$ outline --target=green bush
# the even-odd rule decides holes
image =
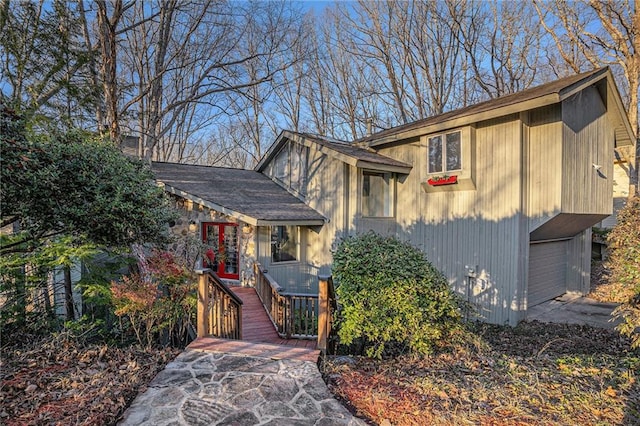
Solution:
[[[371,232],[366,234],[343,239],[334,254],[333,274],[337,284],[336,293],[341,307],[337,326],[340,342],[347,345],[360,341],[364,346],[367,355],[381,358],[389,346],[407,348],[413,353],[424,354],[430,353],[438,342],[451,339],[462,331],[462,299],[451,290],[444,275],[433,266],[421,251],[408,244],[393,238],[386,238]]]
[[[621,284],[624,288],[625,301],[619,308],[614,311],[614,315],[622,320],[616,330],[632,338],[632,347],[640,347],[640,196],[636,196],[628,200],[627,205],[618,213],[618,223],[608,236],[610,254],[608,265],[611,270],[611,281]]]

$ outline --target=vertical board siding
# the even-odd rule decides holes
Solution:
[[[259,227],[258,238],[258,261],[278,283],[287,292],[309,293],[316,294],[318,289],[318,274],[330,274],[332,259],[331,249],[343,235],[346,226],[345,221],[349,215],[345,210],[352,201],[345,197],[342,191],[350,186],[344,180],[350,178],[345,169],[345,164],[322,153],[313,145],[309,150],[305,201],[308,205],[330,220],[321,227],[300,227],[300,250],[298,262],[271,263],[269,227]]]
[[[576,236],[568,242],[567,273],[567,291],[583,295],[587,294],[590,290],[591,258],[591,248],[592,236],[591,227]]]
[[[485,122],[477,126],[474,135],[476,179],[476,190],[435,192],[425,193],[420,184],[427,179],[426,160],[426,136],[421,142],[380,150],[381,154],[413,164],[413,172],[403,181],[398,183],[397,206],[398,236],[423,250],[431,262],[446,275],[454,289],[477,306],[479,317],[488,322],[516,324],[522,317],[518,310],[521,305],[520,297],[518,272],[519,241],[521,166],[521,122],[515,115],[502,118]],[[468,267],[475,269],[477,264],[479,279],[474,283],[467,278]]]
[[[307,193],[307,204],[330,220],[321,227],[315,228],[307,228],[306,263],[322,270],[322,273],[329,273],[332,261],[331,251],[338,239],[344,236],[346,212],[351,201],[346,199],[343,191],[350,186],[346,181],[349,177],[345,170],[345,165],[342,161],[328,156],[318,151],[314,144],[309,151],[309,162],[314,165],[310,170],[308,178],[310,189]]]
[[[562,102],[563,134],[563,150],[562,211],[566,213],[592,214],[612,214],[611,196],[613,185],[613,167],[614,139],[613,130],[608,123],[606,108],[596,88],[590,87]],[[594,164],[601,167],[599,171],[594,168]]]
[[[600,226],[604,228],[613,228],[617,223],[616,213],[626,205],[626,201],[629,193],[629,167],[628,163],[616,162],[613,167],[613,214],[602,221]]]
[[[562,183],[562,134],[561,111],[559,104],[541,108],[529,112],[528,141],[528,161],[526,165],[527,181],[527,214],[530,223],[529,232],[534,230],[559,213],[561,208]]]
[[[271,263],[270,240],[270,227],[266,226],[260,226],[257,233],[258,237],[258,261],[285,291],[287,292],[316,294],[318,289],[317,276],[321,272],[319,267],[308,264],[304,248],[307,243],[307,233],[304,227],[301,228],[300,237],[301,252],[299,261],[293,262],[285,262]]]
[[[439,191],[425,191],[422,185],[427,179],[427,134],[380,148],[380,154],[411,164],[412,168],[410,175],[398,175],[394,192],[396,205],[393,218],[362,218],[360,204],[361,170],[320,152],[312,145],[309,150],[309,169],[305,202],[330,220],[322,227],[301,229],[301,257],[297,263],[270,265],[268,228],[259,229],[259,260],[286,291],[306,291],[317,286],[316,274],[329,272],[332,261],[331,252],[343,236],[373,230],[384,235],[393,235],[423,250],[431,262],[446,275],[453,288],[477,307],[478,318],[491,323],[515,325],[521,320],[526,309],[527,284],[531,268],[530,249],[535,263],[537,249],[529,245],[529,234],[561,213],[606,214],[610,209],[610,194],[613,177],[613,134],[606,120],[606,108],[596,88],[588,88],[559,104],[481,122],[465,129],[464,150],[472,161],[464,166],[472,169],[470,186],[451,186]],[[565,284],[573,291],[588,289],[588,230],[565,243]],[[597,174],[592,164],[602,165],[602,177]]]

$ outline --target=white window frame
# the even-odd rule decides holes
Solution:
[[[427,145],[427,173],[430,175],[446,175],[463,172],[465,164],[465,144],[469,142],[465,140],[465,133],[460,129],[450,131],[431,135],[428,136],[426,141]],[[460,167],[453,169],[447,169],[447,145],[446,140],[448,135],[456,134],[457,132],[459,135],[459,155],[460,157],[458,161]],[[436,171],[431,171],[431,141],[439,137],[442,145],[441,151],[442,153],[441,164],[442,170]]]

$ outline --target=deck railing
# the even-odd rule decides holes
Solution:
[[[325,350],[330,349],[332,316],[336,306],[331,277],[319,277],[319,295],[285,292],[260,264],[255,263],[256,290],[279,335],[284,338],[313,339],[318,339],[318,349]]]
[[[202,269],[196,271],[199,275],[198,291],[197,320],[198,337],[213,336],[230,339],[242,340],[242,302],[239,297],[232,292],[219,278],[215,273],[208,269]]]
[[[334,321],[334,316],[337,309],[337,302],[332,277],[330,276],[319,276],[319,306],[318,325],[317,348],[326,353],[336,353],[337,339],[334,333],[333,325]]]

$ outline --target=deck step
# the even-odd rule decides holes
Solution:
[[[288,346],[283,344],[261,343],[250,342],[243,340],[232,340],[213,337],[202,337],[197,339],[187,346],[187,349],[236,355],[273,359],[278,360],[283,359],[303,361],[317,362],[319,357],[320,351],[315,349]]]

